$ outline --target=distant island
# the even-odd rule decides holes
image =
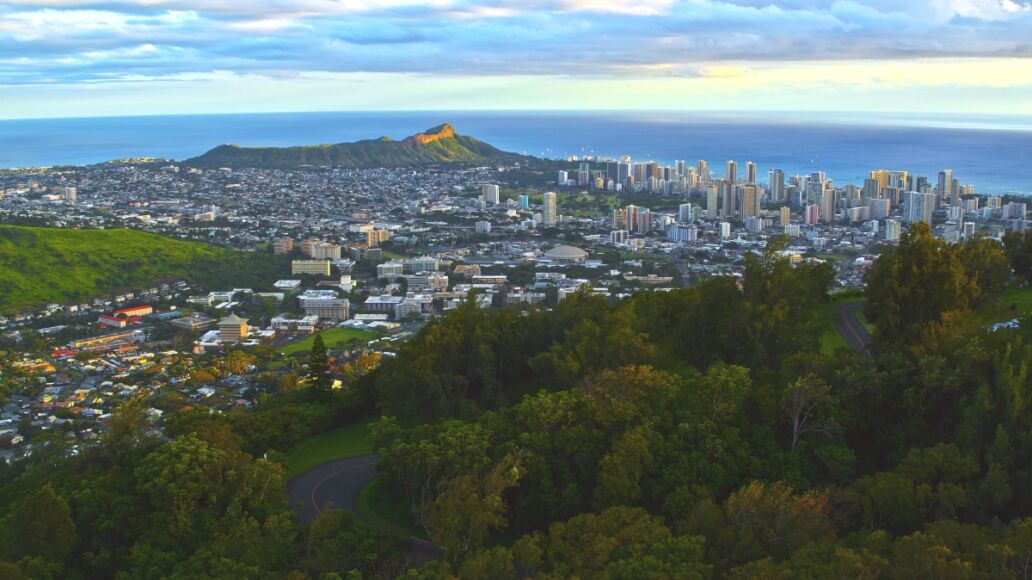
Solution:
[[[491,145],[468,136],[457,134],[452,126],[446,123],[399,141],[387,137],[341,144],[286,147],[243,147],[236,145],[221,145],[200,156],[184,161],[185,166],[208,168],[223,167],[236,168],[292,168],[307,165],[359,168],[400,167],[440,164],[472,164],[518,160],[524,156],[500,150]]]

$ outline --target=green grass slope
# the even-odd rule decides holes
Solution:
[[[457,134],[450,125],[444,124],[400,141],[384,137],[379,139],[337,144],[289,147],[242,147],[235,145],[222,145],[211,150],[201,156],[185,161],[184,165],[211,168],[217,167],[287,168],[305,165],[333,166],[351,168],[399,167],[451,163],[480,163],[516,159],[518,155],[502,151],[474,138]]]
[[[15,312],[54,302],[82,301],[126,290],[138,289],[159,282],[185,279],[209,289],[240,287],[262,288],[289,271],[289,258],[262,253],[238,252],[203,243],[184,241],[129,229],[91,230],[6,226],[0,225],[0,313]]]

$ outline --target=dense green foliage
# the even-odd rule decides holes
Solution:
[[[219,167],[242,168],[287,168],[309,165],[355,168],[401,167],[449,163],[479,163],[517,160],[521,156],[499,150],[488,144],[470,137],[456,134],[450,125],[445,124],[399,141],[384,137],[379,139],[337,144],[278,148],[270,147],[242,147],[234,145],[222,145],[184,163],[191,166],[215,168]]]
[[[822,355],[817,350],[820,329],[812,324],[826,280],[819,269],[788,268],[772,256],[750,260],[740,289],[722,279],[681,291],[638,295],[613,307],[583,295],[550,312],[519,316],[465,311],[426,330],[376,376],[381,408],[402,418],[384,418],[374,429],[383,481],[448,553],[445,560],[423,571],[430,576],[493,577],[543,576],[795,578],[1025,577],[1032,554],[1032,503],[1019,492],[1032,484],[1032,428],[1025,406],[1031,391],[1032,331],[990,332],[948,320],[963,317],[1002,288],[1010,274],[1001,246],[985,240],[949,247],[917,227],[899,249],[882,257],[870,276],[872,307],[918,308],[894,318],[874,316],[881,344],[872,359],[844,352]],[[519,535],[512,547],[488,547],[491,534]],[[410,365],[442,381],[418,381],[402,372]],[[414,415],[444,419],[405,427]],[[512,348],[523,354],[524,366],[508,362]],[[462,517],[441,518],[443,506]],[[528,386],[542,390],[520,398]],[[657,539],[636,545],[635,536]]]
[[[168,427],[168,441],[147,434],[140,418],[145,409],[137,399],[120,409],[105,444],[88,449],[83,455],[59,460],[64,449],[57,439],[27,462],[0,470],[0,559],[0,572],[11,578],[264,578],[345,576],[350,570],[369,575],[390,575],[407,568],[407,555],[392,539],[380,537],[340,510],[325,510],[310,526],[299,525],[285,497],[283,466],[265,456],[275,457],[277,449],[286,449],[312,434],[368,413],[368,405],[357,394],[308,389],[270,400],[257,411],[212,416],[205,412],[181,412]]]
[[[1032,454],[1032,327],[992,332],[961,322],[1015,279],[1015,254],[985,240],[950,248],[919,228],[883,257],[869,274],[871,309],[878,341],[871,357],[845,351],[820,353],[830,272],[826,265],[789,266],[772,243],[763,256],[749,256],[742,279],[721,278],[678,291],[640,293],[618,303],[579,293],[549,311],[463,307],[426,327],[381,366],[338,390],[324,388],[323,348],[314,341],[306,385],[261,401],[255,410],[212,416],[205,412],[178,412],[166,423],[166,440],[146,435],[140,400],[126,405],[110,423],[105,442],[76,457],[63,457],[59,438],[19,466],[1,471],[0,500],[4,536],[0,573],[13,577],[286,577],[565,578],[1029,578],[1032,550]],[[366,416],[376,407],[387,415],[371,427],[373,447],[381,457],[377,493],[406,511],[445,552],[442,559],[421,564],[341,511],[328,510],[309,526],[297,525],[283,499],[278,450],[290,449],[308,437]]]
[[[109,295],[121,290],[135,290],[161,282],[184,279],[210,289],[253,286],[261,287],[276,279],[289,265],[287,257],[261,253],[238,252],[202,243],[184,241],[129,229],[91,230],[5,226],[0,224],[0,313],[7,313],[51,303],[62,303]]]

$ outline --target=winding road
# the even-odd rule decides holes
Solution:
[[[323,463],[296,476],[287,483],[287,491],[290,504],[297,507],[298,516],[305,523],[310,523],[323,510],[332,506],[350,511],[360,520],[368,524],[358,509],[358,495],[362,488],[373,481],[376,475],[375,467],[380,458],[376,455],[365,455]],[[411,537],[412,553],[421,558],[436,558],[441,556],[443,552],[440,546],[418,538]]]
[[[864,325],[860,322],[858,315],[863,306],[863,302],[849,302],[839,306],[839,319],[836,326],[849,347],[858,352],[870,357],[871,336]]]

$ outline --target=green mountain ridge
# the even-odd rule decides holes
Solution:
[[[8,314],[54,303],[85,301],[123,291],[134,290],[162,282],[184,279],[207,288],[258,286],[274,280],[287,266],[286,257],[254,252],[240,252],[198,242],[186,241],[129,229],[94,230],[29,227],[0,225],[0,313]]]
[[[234,168],[292,168],[306,165],[329,166],[348,168],[400,167],[442,164],[473,164],[516,160],[523,157],[517,154],[503,151],[472,137],[458,134],[451,125],[446,123],[399,141],[386,137],[347,143],[286,147],[244,147],[230,144],[218,146],[202,155],[182,162],[187,166],[207,168],[225,167]]]

